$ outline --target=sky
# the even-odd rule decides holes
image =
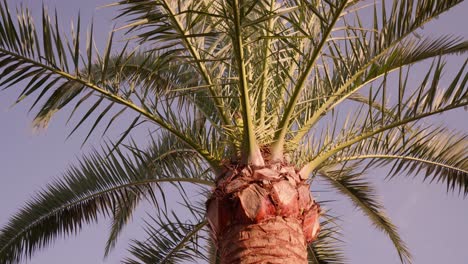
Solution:
[[[65,126],[66,115],[60,114],[51,124],[46,131],[33,132],[31,122],[34,114],[27,114],[27,110],[31,102],[11,107],[19,91],[0,92],[0,191],[0,226],[4,225],[10,216],[16,212],[33,194],[63,172],[72,163],[78,158],[103,142],[99,137],[94,137],[82,148],[83,133],[66,140],[67,135],[71,130],[72,126]],[[444,187],[421,182],[419,178],[414,179],[402,177],[389,181],[384,181],[385,170],[377,170],[373,176],[388,212],[413,254],[415,264],[447,263],[454,264],[464,264],[468,258],[467,242],[468,232],[468,219],[467,200],[452,194],[446,194]],[[86,226],[78,236],[58,240],[53,246],[37,252],[29,264],[39,264],[118,263],[126,254],[128,239],[142,237],[141,220],[135,216],[135,222],[128,227],[111,256],[104,260],[103,254],[110,223],[106,221],[96,225]],[[398,263],[398,258],[388,238],[371,226],[368,220],[349,203],[338,200],[332,208],[341,215],[346,253],[350,263],[369,264],[373,263],[388,264]],[[111,9],[95,9],[110,1],[74,0],[43,1],[53,10],[54,6],[60,15],[63,29],[68,29],[72,20],[80,10],[82,21],[88,21],[94,16],[97,46],[103,47],[108,33],[113,26]],[[455,9],[444,15],[437,21],[428,25],[426,30],[434,35],[447,34],[457,34],[468,38],[467,24],[468,2],[464,2]],[[444,123],[450,127],[466,132],[468,128],[467,115],[465,111],[457,111],[432,119],[436,123]],[[21,2],[35,11],[40,10],[41,1],[29,0],[7,0],[12,7]],[[458,65],[466,58],[450,57],[448,62]],[[141,207],[139,214],[143,214],[150,209]]]

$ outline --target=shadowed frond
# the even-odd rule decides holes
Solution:
[[[365,214],[376,228],[388,235],[398,253],[400,259],[402,263],[412,263],[411,259],[411,255],[408,248],[399,235],[396,227],[390,220],[386,214],[382,204],[378,200],[375,191],[370,182],[366,181],[361,173],[355,171],[355,166],[347,166],[346,165],[340,166],[323,168],[319,170],[319,175],[341,194],[348,198],[355,206]]]
[[[174,223],[166,223],[157,230],[154,226],[162,225],[161,219],[152,218],[157,224],[154,223],[148,224],[146,232],[148,233],[149,238],[143,242],[137,241],[133,241],[133,245],[131,245],[130,252],[136,260],[128,259],[123,263],[132,264],[174,263],[179,263],[183,260],[188,261],[194,261],[197,259],[205,259],[204,256],[205,253],[202,245],[198,245],[198,233],[208,223],[204,222],[196,224],[191,224],[178,222]]]
[[[139,195],[133,192],[128,192],[127,196],[124,199],[114,211],[112,218],[112,222],[108,239],[106,243],[105,249],[104,256],[107,257],[116,244],[119,236],[123,230],[123,229],[130,220],[136,207],[137,207],[141,199],[141,195]]]
[[[342,244],[340,238],[340,229],[336,222],[338,219],[324,215],[325,220],[321,221],[321,229],[317,240],[308,246],[308,264],[342,264],[347,263],[342,248]]]
[[[30,258],[35,251],[48,245],[60,235],[69,235],[77,233],[81,229],[83,224],[96,222],[99,215],[114,217],[114,226],[108,244],[108,250],[112,247],[119,232],[139,199],[144,198],[157,202],[154,197],[154,187],[158,188],[163,183],[187,182],[197,184],[212,185],[212,178],[206,173],[206,167],[190,152],[186,152],[180,147],[184,145],[173,136],[165,136],[146,151],[131,151],[126,155],[119,147],[105,156],[96,152],[82,159],[79,165],[71,167],[65,174],[63,179],[58,179],[42,191],[3,227],[0,232],[0,263],[15,263],[25,258]]]
[[[207,224],[207,220],[203,220],[203,210],[199,211],[189,207],[191,213],[189,213],[190,219],[182,219],[174,211],[170,215],[162,211],[155,217],[151,217],[150,221],[146,222],[145,230],[148,237],[143,241],[134,240],[128,251],[133,255],[132,259],[128,258],[123,262],[127,264],[148,264],[179,263],[183,261],[187,261],[195,263],[202,261],[208,261],[208,252],[206,247],[210,239],[207,235],[205,228]]]

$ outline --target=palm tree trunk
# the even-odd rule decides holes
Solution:
[[[249,263],[288,263],[307,264],[307,250],[301,223],[293,218],[284,218],[277,216],[269,220],[256,224],[245,225],[239,224],[231,226],[227,231],[220,239],[218,243],[220,250],[221,263],[226,264]]]
[[[312,198],[309,185],[292,166],[275,164],[264,167],[256,168],[245,166],[232,166],[218,179],[216,188],[207,203],[207,217],[210,224],[212,236],[217,247],[222,264],[273,263],[307,263],[307,244],[313,241],[318,234],[320,207]]]

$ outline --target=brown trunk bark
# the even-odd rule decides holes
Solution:
[[[277,216],[261,223],[246,225],[239,224],[231,226],[220,238],[218,243],[220,256],[222,264],[232,264],[243,263],[247,264],[262,263],[282,264],[284,263],[307,264],[307,250],[302,228],[302,223],[293,218],[285,218]]]
[[[292,166],[275,164],[259,168],[252,168],[248,166],[229,166],[225,173],[218,179],[216,188],[207,203],[207,216],[215,243],[217,245],[222,264],[285,263],[307,263],[307,244],[313,241],[318,234],[320,209],[318,205],[312,198],[309,185]]]

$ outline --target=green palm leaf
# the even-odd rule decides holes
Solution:
[[[375,191],[370,182],[366,181],[359,172],[355,172],[353,167],[344,165],[343,167],[333,168],[334,167],[324,168],[319,171],[319,175],[323,178],[335,189],[341,194],[350,199],[356,207],[362,211],[369,219],[375,227],[385,233],[389,237],[398,253],[400,259],[402,263],[411,263],[411,255],[408,248],[399,235],[396,226],[391,222],[390,218],[386,215],[385,210],[382,204],[378,202]]]
[[[212,185],[202,166],[192,155],[185,155],[181,152],[173,152],[171,149],[181,144],[175,137],[166,136],[146,152],[133,152],[126,154],[119,148],[106,155],[95,153],[82,159],[79,166],[70,167],[63,179],[57,180],[42,191],[17,214],[10,221],[2,230],[0,234],[0,262],[5,263],[12,263],[31,256],[35,251],[48,245],[59,236],[75,234],[81,229],[83,224],[96,222],[100,215],[106,216],[113,215],[114,225],[108,244],[108,250],[112,247],[119,232],[131,212],[125,212],[121,210],[130,210],[136,205],[128,202],[137,199],[146,198],[156,202],[153,198],[153,189],[164,182],[175,183],[180,181],[198,184]]]
[[[149,89],[144,89],[150,85],[153,91],[157,91],[158,98],[168,88],[174,88],[170,83],[174,78],[175,69],[169,64],[170,73],[164,70],[166,66],[165,62],[170,54],[142,57],[141,53],[128,52],[125,47],[115,57],[111,56],[113,33],[111,33],[103,56],[93,54],[92,31],[87,41],[87,53],[82,66],[77,59],[83,57],[79,48],[79,32],[75,33],[73,43],[76,48],[68,49],[71,54],[65,54],[65,41],[60,36],[57,23],[58,17],[54,16],[55,23],[50,22],[50,18],[44,6],[42,16],[43,40],[40,44],[37,32],[27,9],[21,10],[17,23],[10,18],[6,1],[0,7],[0,12],[8,15],[1,22],[0,29],[10,34],[0,34],[0,68],[4,69],[1,85],[10,87],[25,79],[31,79],[19,97],[18,102],[38,91],[41,91],[36,99],[35,106],[46,94],[51,93],[40,108],[35,120],[35,126],[40,127],[46,126],[54,114],[68,105],[76,104],[75,109],[85,101],[90,99],[93,94],[99,97],[88,110],[78,123],[72,133],[94,114],[104,102],[109,100],[118,104],[109,104],[97,117],[91,129],[91,133],[104,116],[114,113],[110,122],[113,122],[120,112],[110,111],[112,107],[121,106],[129,109],[171,132],[196,150],[203,156],[215,167],[216,159],[207,150],[197,144],[196,139],[186,134],[186,129],[179,130],[183,125],[178,119],[168,118],[175,115],[173,108],[175,97],[168,96],[160,103],[148,97]],[[28,42],[22,42],[17,36],[21,32],[31,37]],[[67,55],[75,59],[73,64],[67,64]],[[184,73],[176,80],[183,81],[181,77],[190,73]],[[142,86],[142,90],[135,90],[134,86]],[[162,106],[165,116],[159,112]],[[187,88],[185,82],[181,88]],[[166,84],[162,87],[158,87],[161,83]],[[150,73],[147,67],[151,67]]]
[[[302,170],[303,174],[308,174],[319,167],[321,163],[325,161],[337,153],[370,138],[380,137],[394,130],[397,130],[411,124],[431,116],[455,109],[464,107],[468,104],[467,89],[466,83],[468,80],[466,73],[466,62],[459,70],[446,89],[441,89],[440,85],[441,81],[441,74],[445,65],[439,59],[431,68],[415,90],[410,95],[404,95],[407,90],[406,83],[407,75],[400,74],[398,89],[399,95],[394,107],[390,111],[395,114],[389,115],[383,111],[375,110],[373,106],[375,95],[371,94],[369,97],[368,111],[364,112],[365,119],[362,119],[362,115],[358,114],[351,120],[346,120],[345,124],[340,134],[335,137],[327,134],[327,140],[322,141],[322,146],[326,146],[326,148],[321,148],[314,154],[312,159]],[[384,80],[380,90],[384,99],[387,87]],[[360,109],[357,113],[363,113]]]
[[[466,196],[468,193],[468,185],[467,181],[468,175],[468,153],[465,147],[467,143],[467,136],[442,128],[431,129],[429,128],[414,128],[402,135],[400,131],[394,131],[380,138],[373,138],[363,142],[349,149],[338,155],[337,160],[341,162],[364,160],[373,160],[370,167],[380,166],[391,164],[392,166],[388,174],[392,178],[398,175],[418,175],[422,173],[423,179],[432,182],[444,182],[447,187],[447,191],[458,192]],[[377,141],[386,142],[383,144],[377,144]]]
[[[124,263],[132,264],[141,263],[179,263],[183,261],[197,262],[201,260],[207,260],[205,251],[201,243],[205,243],[210,239],[200,234],[208,222],[199,219],[196,223],[182,222],[174,212],[171,217],[164,215],[151,218],[151,222],[147,222],[146,230],[148,237],[145,241],[134,241],[129,250],[135,259],[127,259]]]
[[[292,142],[297,144],[300,140],[317,122],[321,117],[341,102],[363,87],[397,69],[426,59],[448,54],[466,52],[468,43],[460,38],[444,37],[434,39],[418,39],[409,35],[432,19],[461,1],[419,1],[415,4],[411,1],[394,2],[391,14],[386,14],[386,7],[382,4],[382,12],[383,20],[379,25],[377,8],[374,12],[374,28],[360,30],[344,27],[345,43],[335,41],[329,45],[329,54],[323,55],[325,61],[330,63],[329,68],[336,68],[331,72],[316,72],[317,76],[324,76],[319,79],[319,83],[314,83],[310,86],[326,86],[319,90],[321,98],[311,104],[310,114],[300,121],[298,131]],[[311,94],[313,98],[317,98],[317,94]],[[416,7],[419,12],[412,12]],[[304,100],[308,100],[311,98],[306,96]],[[400,23],[405,20],[405,24]]]

